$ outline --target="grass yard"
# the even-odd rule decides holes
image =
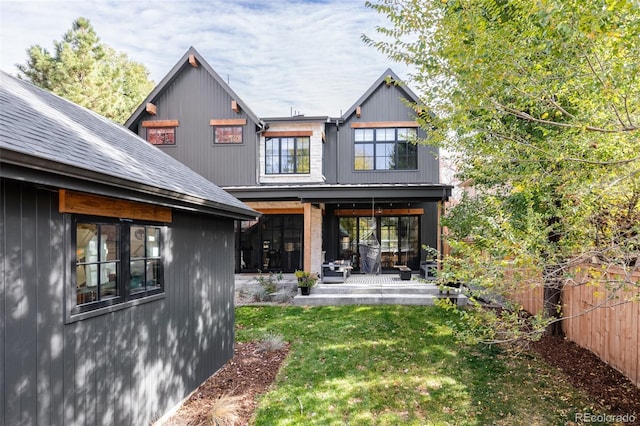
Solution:
[[[278,333],[291,343],[291,351],[271,391],[260,399],[255,421],[256,425],[347,425],[393,425],[404,424],[427,425],[555,425],[572,424],[576,413],[603,413],[589,399],[566,382],[561,373],[527,352],[514,357],[495,347],[462,345],[456,342],[450,324],[456,317],[436,307],[385,306],[353,306],[304,308],[288,306],[260,307],[245,306],[236,308],[237,341],[259,340],[268,332]]]

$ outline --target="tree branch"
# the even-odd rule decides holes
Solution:
[[[635,157],[627,159],[614,161],[597,161],[582,159],[574,157],[565,157],[561,159],[563,160],[577,162],[587,164],[604,166],[621,165],[628,164],[640,160],[640,155]],[[522,145],[542,153],[545,156],[557,160],[558,156],[550,153],[525,141],[519,140],[509,135],[487,129],[485,129],[486,132],[505,140],[509,140],[517,144]]]
[[[567,123],[563,123],[534,117],[529,114],[502,104],[491,98],[491,103],[498,109],[513,115],[524,120],[552,126],[575,129],[582,129],[589,131],[608,134],[633,131],[639,130],[640,127],[634,126],[628,126],[624,125],[618,129],[609,129],[593,126],[583,126]]]
[[[595,69],[588,55],[584,55],[585,58],[589,66],[589,67],[593,74],[603,87],[606,87],[606,83],[601,77]],[[627,126],[622,119],[617,108],[614,104],[610,104],[612,109],[619,122],[623,128]],[[595,51],[594,53],[595,58],[601,70],[604,71],[602,64]]]

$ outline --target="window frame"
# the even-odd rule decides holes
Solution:
[[[146,141],[151,144],[155,146],[177,146],[176,137],[176,126],[157,126],[152,127],[146,127]],[[172,134],[172,143],[155,143],[150,140],[151,133],[158,132],[165,130],[171,130]]]
[[[271,137],[265,137],[264,147],[265,151],[264,159],[265,175],[292,175],[296,174],[301,175],[307,175],[311,174],[311,136],[273,136]],[[293,139],[294,149],[294,155],[293,153],[294,164],[293,171],[283,171],[283,156],[282,154],[283,150],[282,146],[284,140],[288,141]],[[269,171],[270,169],[268,162],[270,158],[275,158],[277,157],[268,155],[267,145],[273,141],[277,141],[278,151],[277,155],[278,161],[278,168],[277,172]],[[306,157],[308,166],[306,171],[298,171],[299,162]],[[299,141],[306,140],[306,147],[307,155],[302,155],[298,154],[299,151],[303,151],[305,149],[299,147]]]
[[[221,145],[225,146],[234,145],[240,145],[244,144],[244,125],[214,125],[213,128],[213,145]],[[227,142],[223,142],[219,141],[218,136],[218,129],[232,129],[236,130],[239,129],[240,133],[240,141],[238,142],[231,141]]]
[[[166,263],[165,246],[165,241],[168,230],[167,224],[146,220],[137,220],[123,219],[101,216],[79,215],[65,214],[69,239],[67,246],[68,250],[69,279],[65,280],[66,302],[66,323],[78,321],[118,310],[164,298],[166,293],[165,267]],[[119,244],[119,265],[116,285],[117,295],[101,300],[91,301],[79,304],[77,287],[78,281],[77,268],[79,264],[86,265],[94,262],[78,262],[77,230],[80,223],[118,226]],[[146,265],[147,258],[159,261],[158,274],[158,286],[135,292],[131,291],[130,281],[123,278],[131,275],[131,262],[144,260]],[[158,246],[158,252],[156,256],[147,256],[145,239],[145,257],[132,258],[130,245],[131,227],[157,228],[159,237]]]
[[[418,132],[416,128],[412,127],[359,127],[353,129],[353,170],[356,172],[370,172],[374,171],[378,172],[383,171],[389,172],[408,171],[415,171],[419,169],[418,162],[418,150],[416,145],[411,143],[411,138],[417,138]],[[386,158],[393,158],[396,164],[400,158],[398,146],[405,146],[407,150],[411,146],[415,146],[414,151],[415,167],[409,168],[384,168],[378,167],[378,162]],[[373,163],[372,168],[358,168],[357,163],[359,159],[364,163],[369,156],[357,156],[358,146],[363,147],[367,145],[372,146],[372,154],[370,157]],[[390,157],[384,153],[384,145],[389,145],[394,144],[393,152],[395,157]],[[386,133],[391,130],[393,131],[393,139],[383,138],[378,140],[378,134],[383,131]],[[372,139],[366,139],[366,135],[362,140],[357,140],[358,131],[364,133],[368,131],[372,132]],[[406,139],[399,139],[399,135],[401,131],[406,135]]]

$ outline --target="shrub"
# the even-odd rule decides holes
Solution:
[[[283,349],[285,346],[285,342],[283,336],[279,334],[272,332],[268,332],[258,343],[258,352],[271,352]]]
[[[261,273],[259,275],[256,279],[262,288],[264,288],[268,293],[272,293],[276,292],[278,284],[282,281],[283,277],[281,273],[275,274],[271,272],[266,276]]]
[[[259,286],[261,287],[255,287],[250,289],[248,292],[252,300],[256,301],[257,302],[263,302],[270,301],[271,299],[271,294],[265,287]]]
[[[239,420],[239,404],[240,398],[236,396],[231,396],[227,394],[223,394],[214,401],[207,414],[207,424],[214,426],[224,426],[236,424]]]

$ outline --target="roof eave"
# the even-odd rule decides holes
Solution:
[[[17,180],[30,182],[42,185],[55,186],[84,191],[90,190],[94,193],[107,196],[117,197],[134,201],[149,202],[186,211],[191,211],[243,220],[251,220],[261,215],[250,207],[243,208],[229,205],[178,192],[151,186],[73,166],[5,149],[0,149],[0,176]]]
[[[314,202],[329,203],[349,201],[358,202],[370,202],[372,198],[381,201],[397,202],[402,200],[411,201],[447,201],[451,195],[453,186],[444,184],[414,184],[398,185],[373,184],[369,185],[315,185],[281,186],[227,187],[222,188],[232,195],[244,201],[273,200],[285,201],[290,200],[298,200],[304,202]]]

